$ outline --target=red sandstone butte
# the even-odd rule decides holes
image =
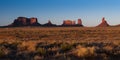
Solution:
[[[38,19],[33,17],[33,18],[20,17],[16,18],[18,19],[15,19],[13,23],[8,26],[39,26],[40,25],[37,20]]]
[[[75,25],[75,21],[69,20],[64,20],[62,25]]]
[[[76,24],[77,23],[73,20],[64,20],[62,26],[74,26],[79,27],[83,27],[81,19],[78,19],[78,23]]]

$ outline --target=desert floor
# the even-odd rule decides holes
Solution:
[[[0,60],[119,60],[120,58],[120,27],[19,27],[15,27],[13,28],[0,28]]]

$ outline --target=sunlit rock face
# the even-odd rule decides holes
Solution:
[[[82,23],[81,19],[78,19],[78,25],[82,25]]]
[[[69,20],[64,20],[62,25],[73,25],[73,21]]]
[[[106,27],[110,26],[107,22],[103,16],[102,21],[97,27]]]
[[[78,19],[78,21],[77,25],[83,27],[82,20],[80,19]]]
[[[30,19],[30,24],[34,24],[38,23],[37,18],[33,18],[35,17],[31,18]]]
[[[64,20],[62,26],[81,26],[82,27],[83,26],[82,23],[81,19],[78,19],[78,23],[76,25],[76,21],[72,20]]]

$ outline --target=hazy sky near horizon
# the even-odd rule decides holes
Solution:
[[[109,24],[111,25],[115,25],[120,24],[120,0],[0,0],[0,26],[5,25],[7,25],[13,22],[13,20],[20,16],[26,17],[30,18],[28,17],[36,17],[38,18],[38,22],[42,24],[47,23],[48,20],[51,20],[52,23],[57,24],[62,24],[63,20],[68,20],[66,19],[72,20],[76,20],[76,22],[78,18],[81,18],[83,22],[83,25],[88,26],[94,26],[98,25],[101,21],[102,17],[105,17]]]

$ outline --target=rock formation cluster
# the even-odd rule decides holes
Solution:
[[[23,17],[19,17],[13,21],[14,22],[9,25],[4,27],[16,27],[29,26],[35,26],[48,27],[84,27],[83,23],[82,25],[82,20],[80,19],[77,20],[77,22],[73,20],[64,20],[62,25],[59,25],[53,24],[49,19],[48,22],[44,24],[40,24],[37,19],[37,18],[34,17],[30,18]],[[107,27],[112,26],[108,24],[104,17],[102,19],[102,22],[98,25],[95,27]],[[120,26],[120,25],[116,25],[116,26]]]
[[[12,24],[8,25],[8,26],[12,27],[16,27],[27,26],[37,26],[50,27],[57,27],[58,25],[58,27],[71,26],[78,26],[82,27],[83,26],[82,23],[81,19],[78,19],[78,23],[76,25],[76,22],[72,20],[64,20],[62,25],[59,25],[53,24],[49,19],[48,23],[42,24],[39,23],[37,19],[37,18],[34,17],[30,18],[22,17],[18,17],[18,18],[14,20]]]
[[[79,26],[83,27],[81,19],[78,19],[78,23],[76,25],[76,22],[72,20],[64,20],[62,26]]]

